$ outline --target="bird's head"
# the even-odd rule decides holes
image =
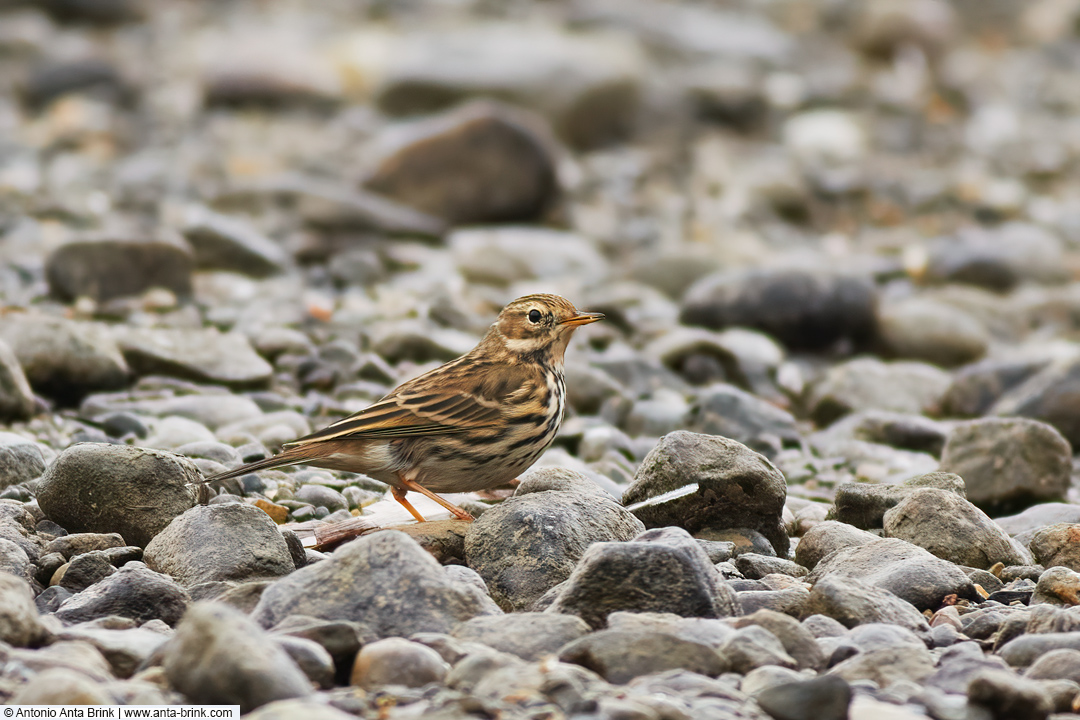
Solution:
[[[514,355],[523,356],[538,355],[560,362],[572,334],[577,327],[604,319],[604,315],[600,313],[579,312],[572,303],[559,296],[547,294],[535,294],[516,299],[505,307],[494,324],[489,335],[502,341],[506,349]]]

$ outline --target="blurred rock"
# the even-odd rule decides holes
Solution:
[[[141,375],[159,374],[202,382],[228,385],[235,388],[246,388],[262,386],[268,382],[272,374],[273,367],[255,352],[246,336],[236,333],[221,333],[215,328],[183,330],[177,329],[127,327],[117,333],[117,339],[125,358],[135,372]]]
[[[791,349],[822,350],[842,341],[857,347],[866,343],[874,333],[876,296],[874,286],[862,279],[843,275],[792,270],[788,271],[758,271],[709,275],[692,285],[684,297],[681,319],[683,323],[717,329],[733,326],[742,326],[761,330]]]
[[[949,374],[928,364],[912,362],[885,362],[865,356],[833,366],[811,390],[810,405],[813,419],[820,424],[828,424],[851,412],[877,410],[901,413],[920,414],[928,413],[937,408],[951,381]]]
[[[854,577],[824,577],[813,586],[806,610],[807,615],[820,614],[834,619],[849,628],[866,623],[886,623],[898,625],[912,631],[921,638],[928,637],[930,629],[923,615],[910,604],[887,590],[873,586]]]
[[[40,623],[31,588],[26,580],[7,573],[0,573],[0,640],[9,645],[16,647],[26,647],[35,643],[42,637],[44,630]]]
[[[939,57],[951,47],[958,31],[958,20],[957,13],[950,4],[941,0],[879,0],[871,2],[856,3],[852,41],[861,51],[874,58],[890,60],[909,48],[917,48],[931,58]]]
[[[18,359],[8,344],[0,339],[0,421],[7,423],[29,419],[35,411],[35,403],[33,393]]]
[[[1047,282],[1064,281],[1067,277],[1062,264],[1063,249],[1061,240],[1044,229],[1032,224],[1013,222],[992,230],[970,229],[961,232],[955,237],[942,239],[932,246],[927,272],[928,279],[940,281],[968,283],[1004,292],[1024,281]]]
[[[885,513],[918,489],[929,487],[951,492],[962,498],[966,497],[963,479],[958,476],[947,473],[932,473],[908,479],[897,485],[860,483],[844,483],[837,488],[834,506],[829,518],[867,530],[883,527]]]
[[[68,404],[77,402],[91,392],[117,390],[126,386],[129,381],[129,369],[110,331],[97,323],[78,322],[37,314],[10,313],[0,319],[0,338],[12,349],[33,390]]]
[[[962,310],[930,299],[912,298],[893,303],[882,303],[878,311],[878,331],[884,354],[890,357],[919,360],[946,367],[950,367],[975,361],[985,355],[990,341],[989,333],[975,318]]]
[[[259,232],[245,220],[216,213],[202,206],[190,206],[184,216],[183,234],[193,249],[196,266],[200,269],[210,269],[232,271],[255,277],[264,277],[281,272],[288,263],[288,257],[283,248],[271,239]]]
[[[448,664],[433,650],[418,643],[399,638],[386,638],[364,646],[357,656],[352,675],[352,684],[370,691],[386,685],[398,685],[408,687],[422,687],[430,683],[441,684],[450,668]]]
[[[71,301],[84,295],[99,302],[127,296],[139,295],[152,288],[164,288],[179,297],[189,297],[192,292],[192,275],[194,260],[190,249],[184,242],[166,238],[141,240],[103,238],[71,241],[55,249],[46,259],[46,272],[51,292],[63,301]]]
[[[534,220],[541,216],[559,194],[555,159],[541,119],[523,111],[488,102],[467,105],[443,115],[393,128],[378,142],[382,153],[364,182],[366,188],[453,225]]]
[[[1056,361],[1006,392],[990,409],[991,414],[1011,416],[1016,415],[1033,418],[1054,426],[1071,443],[1080,443],[1080,423],[1076,419],[1076,392],[1080,384],[1080,359]]]
[[[168,682],[193,702],[201,704],[238,704],[245,713],[273,701],[308,696],[312,691],[308,680],[284,650],[276,644],[254,623],[242,613],[217,603],[198,603],[186,614],[175,635],[163,651],[162,662]]]
[[[749,393],[730,385],[717,384],[704,389],[697,397],[691,408],[685,425],[687,430],[697,433],[722,436],[741,443],[767,457],[774,457],[785,447],[800,446],[801,438],[794,417],[789,413]]]
[[[1036,530],[1030,542],[1029,547],[1036,562],[1048,568],[1055,566],[1062,566],[1074,571],[1080,571],[1080,524],[1058,523]]]
[[[472,96],[499,97],[534,109],[547,117],[560,136],[576,147],[592,147],[622,137],[634,123],[644,68],[643,58],[635,44],[620,36],[593,34],[570,34],[536,25],[475,24],[469,27],[435,33],[415,33],[398,48],[377,92],[379,107],[392,115],[410,115],[440,110]]]
[[[589,633],[590,627],[578,617],[551,613],[516,612],[500,616],[481,616],[462,623],[453,630],[453,636],[468,641],[481,643],[501,652],[509,653],[529,661],[538,660],[558,652],[561,647]]]
[[[606,272],[605,261],[588,239],[577,234],[552,229],[523,226],[508,226],[488,228],[468,228],[454,231],[447,239],[452,254],[463,275],[472,282],[501,286],[528,280],[559,281],[574,276],[602,277]]]
[[[24,483],[39,477],[46,468],[46,457],[41,445],[14,433],[0,432],[0,489],[13,485]]]
[[[716,651],[705,645],[658,632],[633,632],[614,630],[600,630],[570,643],[559,652],[559,659],[563,662],[575,663],[592,670],[611,683],[624,684],[636,677],[680,668],[704,675],[715,677],[724,670],[725,664]]]
[[[942,411],[950,416],[967,417],[977,417],[987,414],[998,400],[1009,391],[1023,383],[1046,365],[1048,361],[1034,360],[1021,360],[1013,361],[988,359],[959,369],[954,373],[952,383],[942,399]]]
[[[1021,418],[987,418],[958,424],[950,434],[943,452],[941,469],[945,472],[952,472],[964,478],[969,500],[983,509],[998,512],[1021,508],[1033,503],[1063,499],[1068,488],[1071,469],[1071,451],[1069,443],[1051,426],[1037,421]]]

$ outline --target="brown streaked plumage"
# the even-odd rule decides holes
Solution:
[[[405,498],[407,491],[421,492],[446,508],[458,518],[472,520],[469,514],[435,493],[476,491],[503,485],[533,464],[552,442],[562,421],[565,392],[562,360],[571,335],[578,326],[604,319],[601,313],[581,313],[568,301],[556,295],[540,294],[518,298],[506,306],[480,343],[469,353],[405,383],[374,404],[319,431],[285,445],[282,453],[206,479],[210,482],[297,463],[366,474],[392,486],[394,497],[419,521],[425,520]]]

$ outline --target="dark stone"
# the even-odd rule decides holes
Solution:
[[[1020,677],[1007,670],[984,670],[974,677],[967,688],[968,700],[970,706],[986,710],[994,720],[1046,720],[1054,709],[1052,699],[1040,683]]]
[[[737,442],[726,438],[677,431],[664,436],[642,463],[636,474],[634,482],[624,493],[623,501],[647,527],[680,526],[695,534],[704,529],[747,528],[763,533],[781,557],[787,554],[789,540],[781,517],[786,496],[786,482],[783,475],[763,456]]]
[[[117,571],[116,570],[103,551],[97,550],[81,554],[73,558],[67,566],[58,584],[74,593],[79,592]]]
[[[188,607],[189,597],[185,590],[167,576],[150,570],[140,563],[133,562],[64,601],[54,614],[62,621],[72,623],[87,621],[110,616],[126,617],[143,622],[154,619],[159,619],[170,625],[175,625]]]
[[[1015,361],[987,359],[961,368],[954,373],[952,383],[942,399],[942,410],[945,415],[951,417],[978,417],[988,414],[996,402],[1009,391],[1019,386],[1049,363],[1044,360],[1019,360]]]
[[[71,301],[81,296],[87,296],[100,302],[126,296],[138,295],[151,288],[158,287],[168,289],[181,298],[191,296],[194,261],[191,251],[184,244],[168,240],[145,240],[96,239],[73,241],[60,246],[46,258],[45,272],[51,292],[63,301]]]
[[[821,350],[843,342],[860,347],[873,337],[875,326],[876,291],[872,283],[864,279],[837,274],[795,270],[754,270],[740,273],[710,275],[694,284],[684,298],[680,320],[684,323],[718,329],[734,326],[754,328],[769,334],[791,349]]]
[[[719,384],[703,390],[691,407],[686,426],[687,430],[708,435],[719,435],[744,444],[748,447],[768,457],[773,457],[785,447],[798,447],[801,442],[795,419],[791,414],[764,400],[734,386]]]

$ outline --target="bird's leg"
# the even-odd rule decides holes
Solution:
[[[453,504],[411,479],[405,477],[400,474],[398,476],[399,480],[406,489],[414,491],[424,495],[433,500],[445,508],[458,519],[471,522],[475,519],[465,510]],[[395,496],[400,502],[404,502],[403,498],[406,491],[402,490],[402,497],[398,498],[395,487]]]
[[[396,487],[392,487],[392,496],[419,522],[426,522],[426,519],[414,508],[412,504],[406,500],[407,490]]]

